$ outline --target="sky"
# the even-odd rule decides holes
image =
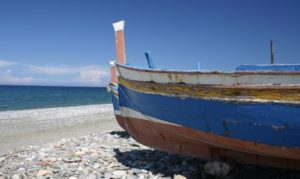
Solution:
[[[300,63],[300,1],[295,0],[142,0],[28,0],[0,0],[0,85],[39,85],[62,86],[104,86],[110,81],[109,61],[116,59],[114,34],[112,23],[121,20],[125,20],[125,38],[127,61],[129,65],[140,67],[148,67],[143,53],[151,50],[156,68],[165,69],[195,70],[199,62],[201,69],[210,70],[234,70],[239,64],[270,64],[270,39],[275,42],[275,62],[279,64],[287,64]]]

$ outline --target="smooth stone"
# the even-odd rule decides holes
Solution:
[[[62,146],[62,144],[58,143],[60,144],[53,144],[53,147],[56,148],[61,148]]]
[[[70,179],[79,179],[77,177],[73,176],[71,177],[68,178]]]
[[[182,175],[176,175],[175,174],[174,179],[186,179],[186,177]]]
[[[152,175],[151,174],[149,179],[158,179],[160,177],[158,176]]]
[[[86,179],[86,176],[85,175],[81,175],[80,174],[79,179]]]
[[[227,175],[230,171],[231,167],[229,163],[222,162],[218,161],[211,161],[213,162],[208,162],[204,165],[204,169],[205,173],[216,176],[223,177]]]
[[[150,175],[148,173],[144,173],[146,174],[143,174],[144,179],[145,178],[149,178]]]
[[[65,157],[67,158],[63,158],[63,161],[70,163],[76,162],[80,162],[81,160],[81,158],[79,157]]]
[[[191,171],[197,171],[199,169],[192,165],[188,167],[188,170]]]
[[[96,163],[93,167],[94,169],[98,169],[101,165],[98,163]]]
[[[134,166],[135,166],[139,165],[139,161],[135,161],[131,164]]]
[[[183,168],[175,167],[171,169],[173,172],[177,173],[181,173],[182,169]]]
[[[181,165],[186,166],[190,165],[189,164],[187,161],[183,161],[181,164]]]
[[[105,179],[110,179],[111,177],[111,173],[105,173],[104,176]]]
[[[16,171],[21,172],[25,172],[26,170],[26,169],[21,167]]]
[[[108,165],[107,168],[113,168],[118,166],[118,164],[114,163],[112,163]]]
[[[37,174],[37,176],[44,176],[50,173],[50,171],[46,170],[39,170]]]
[[[89,173],[89,169],[87,168],[83,168],[82,171],[84,175],[88,175]]]
[[[15,173],[12,177],[12,179],[22,179],[22,175],[16,174]]]
[[[112,174],[117,177],[121,177],[125,175],[126,175],[127,172],[126,171],[118,170],[116,172],[115,170]]]
[[[74,153],[76,154],[75,155],[79,156],[83,156],[87,153],[83,151],[78,151]]]
[[[185,177],[186,175],[188,179],[189,177],[190,176],[192,172],[190,171],[183,171],[182,173]]]
[[[82,165],[81,167],[80,165],[78,168],[78,171],[82,171],[83,169]]]
[[[142,169],[141,172],[144,173],[148,173],[148,171],[144,169]]]
[[[54,173],[58,173],[60,170],[60,168],[58,167],[54,167],[56,168],[52,168],[51,171]]]
[[[97,178],[96,174],[92,174],[94,173],[90,174],[89,174],[87,178],[88,179],[96,179]]]
[[[56,162],[58,160],[54,157],[53,157],[49,160],[52,162]]]
[[[130,170],[133,172],[131,173],[136,174],[140,174],[141,172],[141,170],[139,169],[134,168]]]
[[[144,168],[146,169],[149,169],[154,167],[154,164],[152,163],[147,164]]]
[[[126,179],[138,179],[138,177],[134,175],[128,175],[127,174]]]
[[[0,157],[0,162],[1,162],[5,161],[6,157]]]

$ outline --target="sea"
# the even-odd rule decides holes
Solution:
[[[29,109],[53,108],[58,107],[83,106],[86,105],[107,104],[111,103],[111,97],[104,87],[64,87],[42,86],[12,86],[0,85],[0,111],[22,110]]]

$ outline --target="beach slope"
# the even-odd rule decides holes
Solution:
[[[39,109],[8,111],[4,111],[0,112],[0,145],[1,143],[0,152],[0,156],[14,149],[20,149],[24,146],[46,144],[44,143],[56,141],[60,139],[85,135],[89,133],[100,133],[104,130],[116,130],[120,129],[115,121],[112,106],[111,104],[104,104],[100,105],[92,105],[68,107],[63,107]]]

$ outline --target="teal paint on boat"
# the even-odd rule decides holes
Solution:
[[[300,64],[274,64],[270,65],[241,65],[236,68],[237,71],[274,71],[291,72],[300,72]]]

